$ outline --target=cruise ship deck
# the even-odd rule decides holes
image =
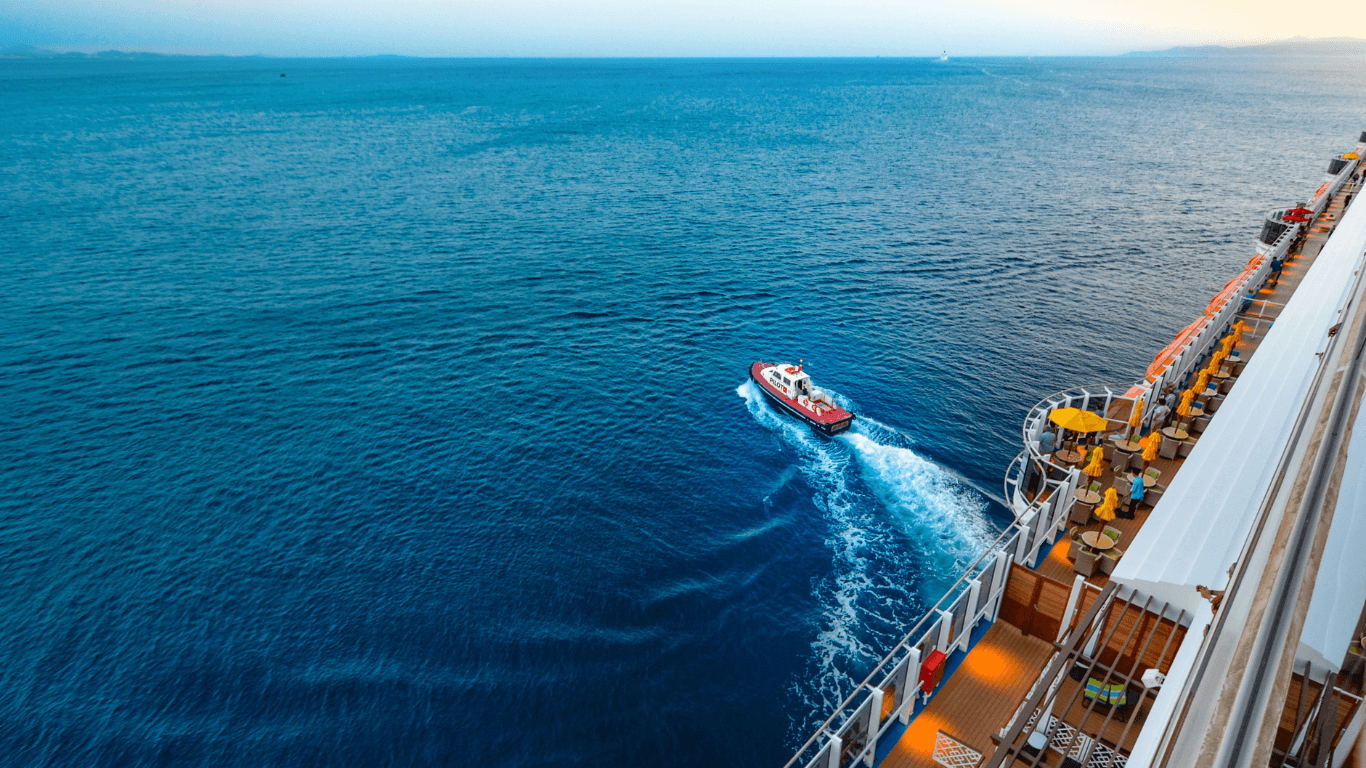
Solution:
[[[945,765],[991,764],[999,733],[1022,703],[1056,651],[1053,639],[1026,634],[1032,627],[1015,625],[1004,614],[969,652],[957,670],[879,764],[887,768],[935,768]],[[1251,306],[1237,315],[1262,332],[1249,331],[1236,348],[1245,361],[1255,355],[1258,343],[1314,262],[1342,212],[1341,194],[1290,260],[1276,286],[1262,286]],[[1058,692],[1058,701],[1077,699],[1061,716],[1064,723],[1099,742],[1115,745],[1121,757],[1131,751],[1147,712],[1141,703],[1123,723],[1089,711],[1074,694],[1080,683],[1069,679]],[[1062,535],[1037,566],[1036,574],[1052,582],[1036,580],[1036,591],[1051,587],[1056,603],[1065,608],[1065,598],[1075,577],[1075,558],[1069,555],[1074,542]],[[1104,524],[1092,518],[1082,529],[1117,528],[1122,534],[1118,546],[1134,538],[1152,511],[1151,504],[1141,504],[1131,520],[1120,517]],[[1111,405],[1112,434],[1123,433],[1134,401],[1120,398]],[[1169,459],[1158,457],[1149,465],[1167,479],[1178,475],[1186,458]],[[1045,756],[1036,763],[1027,755],[1015,757],[1023,765],[1059,765],[1061,755],[1055,753],[1052,760]],[[1102,489],[1111,487],[1115,479],[1114,463],[1107,460],[1100,481]],[[1110,583],[1108,575],[1098,571],[1087,577],[1086,584],[1102,589]],[[978,762],[954,762],[948,752],[970,755],[972,751],[982,755]],[[949,743],[949,739],[972,750],[966,753]],[[1131,646],[1145,640],[1135,634]],[[937,740],[939,744],[939,760],[935,760]]]
[[[1325,183],[1314,199],[1324,198],[1306,227],[1263,230],[1264,251],[1226,291],[1223,308],[1211,303],[1206,332],[1192,338],[1185,352],[1156,362],[1145,383],[1069,389],[1033,408],[1025,426],[1026,449],[1007,477],[1006,491],[1018,521],[882,663],[788,766],[843,768],[857,764],[895,768],[1029,765],[1096,767],[1158,765],[1158,746],[1170,760],[1172,744],[1158,732],[1189,709],[1179,709],[1175,688],[1156,706],[1168,676],[1185,681],[1224,597],[1236,584],[1199,586],[1201,601],[1134,587],[1138,580],[1110,577],[1123,562],[1127,545],[1138,540],[1166,489],[1182,478],[1182,490],[1224,479],[1182,474],[1246,366],[1251,365],[1272,327],[1306,279],[1361,186],[1354,163],[1333,162],[1340,183]],[[1276,692],[1277,724],[1269,755],[1258,754],[1257,765],[1339,765],[1347,750],[1337,746],[1362,728],[1363,650],[1353,642],[1344,658],[1327,660],[1327,668],[1294,662]],[[1154,401],[1185,388],[1238,319],[1246,325],[1214,394],[1197,398],[1204,411],[1153,422]],[[1068,432],[1057,446],[1048,413],[1066,406],[1105,415],[1106,429],[1084,435]],[[1138,473],[1153,474],[1143,503],[1126,516],[1127,493],[1120,494],[1118,515],[1111,521],[1095,517],[1104,488],[1125,491]],[[1162,451],[1149,461],[1119,448],[1121,440],[1166,427]],[[1076,439],[1105,449],[1099,474],[1087,475],[1075,449]],[[1286,265],[1277,283],[1269,281],[1265,264],[1278,255]],[[1366,605],[1353,607],[1356,639],[1366,630]],[[1085,546],[1080,535],[1105,533],[1105,551]],[[1164,727],[1150,729],[1133,760],[1150,715]],[[1210,471],[1207,460],[1189,471]],[[1279,223],[1283,211],[1267,217]]]

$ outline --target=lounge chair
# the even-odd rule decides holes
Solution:
[[[1159,457],[1166,459],[1176,459],[1179,446],[1178,440],[1170,439],[1164,439],[1159,449]]]
[[[1178,456],[1183,458],[1189,456],[1189,455],[1195,446],[1197,441],[1194,439],[1189,439],[1182,442],[1178,450]]]
[[[1116,544],[1119,542],[1123,535],[1120,530],[1107,525],[1103,531],[1103,535],[1108,538]]]

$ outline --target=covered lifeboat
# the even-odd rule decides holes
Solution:
[[[855,418],[854,414],[838,406],[828,394],[814,387],[800,362],[795,366],[784,363],[775,364],[762,362],[753,363],[750,370],[750,376],[768,398],[783,411],[807,423],[814,429],[826,435],[835,435],[847,430]]]

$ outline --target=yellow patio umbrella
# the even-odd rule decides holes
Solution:
[[[1207,387],[1209,376],[1209,372],[1203,369],[1198,376],[1195,385],[1192,389],[1196,392],[1204,392]]]
[[[1147,445],[1143,449],[1142,457],[1145,462],[1151,462],[1157,457],[1162,441],[1162,436],[1159,432],[1155,431],[1149,434]]]
[[[1060,427],[1067,430],[1083,433],[1095,432],[1104,430],[1107,425],[1106,419],[1092,412],[1074,408],[1065,408],[1052,411],[1049,418],[1051,422]]]
[[[1112,487],[1107,489],[1101,506],[1096,509],[1094,515],[1103,521],[1108,522],[1114,520],[1116,516],[1115,511],[1118,505],[1118,495],[1115,489]]]
[[[1230,353],[1237,340],[1232,333],[1224,338],[1221,347],[1221,351],[1225,357]]]
[[[1103,474],[1102,459],[1103,461],[1103,451],[1100,447],[1096,447],[1091,454],[1091,460],[1082,471],[1093,479],[1098,478]]]
[[[1140,425],[1143,413],[1144,399],[1140,397],[1135,404],[1128,422],[1130,428],[1125,438],[1132,436],[1132,431]]]
[[[1177,415],[1181,417],[1189,417],[1190,415],[1192,401],[1195,393],[1193,389],[1186,389],[1183,393],[1179,404],[1176,411]]]

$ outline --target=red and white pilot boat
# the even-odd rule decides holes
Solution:
[[[762,362],[753,363],[750,370],[750,376],[769,399],[785,412],[802,420],[821,433],[828,435],[836,435],[848,429],[855,418],[854,414],[838,406],[830,395],[815,388],[800,361],[796,367],[785,363],[774,364]]]

